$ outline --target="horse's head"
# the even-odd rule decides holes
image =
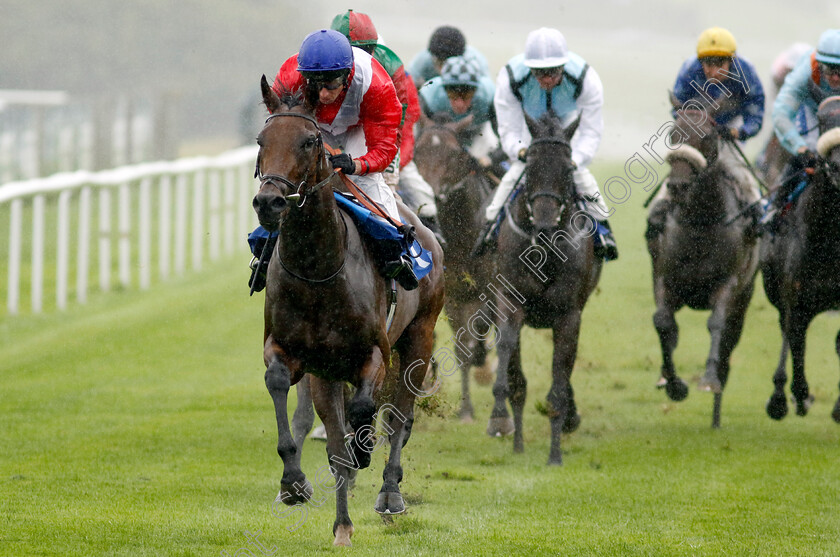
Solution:
[[[690,195],[690,188],[692,184],[698,183],[700,175],[707,169],[709,165],[707,160],[699,150],[684,143],[666,155],[666,161],[671,165],[671,170],[668,176],[668,190],[671,194],[675,202],[681,203]]]
[[[318,124],[301,94],[283,93],[280,97],[271,89],[264,75],[261,81],[263,100],[270,114],[257,140],[260,149],[257,157],[255,177],[260,178],[260,188],[253,200],[253,206],[263,227],[271,231],[277,230],[288,209],[302,204],[302,200],[314,185],[322,181],[330,172]]]
[[[840,167],[840,96],[833,96],[825,99],[818,108],[817,117],[819,123],[820,135],[817,144],[817,150],[821,157],[827,160],[836,172]]]
[[[574,201],[576,193],[573,174],[576,167],[572,159],[571,139],[575,132],[579,123],[579,118],[564,128],[560,120],[547,112],[541,119],[535,120],[526,114],[525,119],[532,137],[531,143],[527,151],[525,175],[526,191],[525,201],[531,213],[531,219],[535,228],[542,229],[556,228],[560,223],[564,210],[570,207]]]
[[[689,100],[681,104],[676,98],[673,92],[669,92],[670,101],[676,112],[674,126],[671,137],[679,136],[679,140],[671,142],[689,146],[700,152],[710,165],[716,161],[718,154],[718,145],[720,137],[715,126],[715,115],[719,112],[731,108],[725,99],[716,106],[711,105],[709,101],[701,97]]]
[[[414,152],[414,160],[420,173],[438,196],[445,196],[452,187],[462,182],[465,177],[476,168],[477,164],[475,160],[462,146],[459,135],[473,123],[472,115],[458,121],[453,121],[444,114],[437,114],[425,122],[416,140]]]

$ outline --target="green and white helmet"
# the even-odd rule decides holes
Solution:
[[[455,56],[447,59],[441,68],[440,75],[444,86],[460,86],[479,87],[480,68],[474,60],[468,59],[462,56]]]

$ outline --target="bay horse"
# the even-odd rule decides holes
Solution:
[[[380,277],[369,249],[350,218],[338,209],[332,191],[342,183],[328,161],[321,131],[308,100],[288,92],[279,97],[262,77],[261,84],[263,100],[270,114],[258,138],[257,170],[261,184],[253,203],[261,225],[270,231],[281,230],[267,272],[264,339],[265,383],[274,403],[278,433],[277,451],[285,464],[278,499],[287,505],[306,504],[314,489],[299,466],[299,448],[291,435],[287,415],[288,389],[308,374],[314,406],[327,431],[327,450],[336,496],[335,545],[349,545],[354,528],[349,515],[347,493],[350,470],[368,467],[375,443],[371,425],[378,416],[384,420],[390,443],[390,454],[374,509],[381,514],[402,513],[405,508],[398,484],[402,479],[401,452],[411,433],[415,387],[423,382],[433,348],[433,331],[444,300],[443,252],[431,233],[404,207],[400,207],[403,220],[415,226],[418,240],[433,253],[434,268],[412,292],[398,288],[396,310],[388,328],[390,282]],[[358,389],[345,410],[343,386],[350,383]],[[353,431],[346,429],[345,415]]]
[[[495,400],[487,430],[490,436],[513,434],[514,452],[523,453],[523,409],[525,404],[527,382],[522,369],[520,336],[522,325],[553,330],[552,383],[546,398],[551,431],[548,465],[562,465],[561,434],[573,432],[580,424],[570,378],[576,358],[583,307],[599,281],[603,260],[594,256],[595,220],[583,210],[579,210],[573,174],[575,169],[570,142],[579,120],[564,128],[558,119],[547,113],[539,121],[526,116],[526,121],[533,139],[528,149],[523,188],[508,207],[506,219],[501,226],[498,239],[498,270],[518,294],[509,298],[498,297],[497,375],[493,390]],[[513,411],[513,421],[509,416],[505,400],[509,401]]]
[[[656,305],[653,322],[659,338],[662,356],[661,377],[658,387],[664,387],[670,400],[681,401],[688,396],[688,386],[676,373],[673,356],[678,340],[678,327],[674,314],[684,306],[697,310],[711,310],[707,323],[711,341],[704,374],[700,380],[700,388],[714,393],[712,428],[720,428],[722,393],[730,371],[730,357],[741,335],[746,312],[753,293],[758,264],[758,245],[754,223],[740,216],[745,204],[735,191],[746,178],[743,165],[735,159],[734,148],[726,144],[714,128],[714,111],[681,108],[672,95],[672,104],[678,109],[671,135],[679,134],[681,139],[667,157],[671,170],[666,180],[670,207],[661,233],[649,238],[647,247],[651,258],[654,300]]]
[[[792,359],[792,379],[790,387],[797,414],[805,416],[813,402],[805,374],[805,345],[807,329],[814,317],[827,310],[840,309],[840,176],[840,97],[830,97],[821,104],[818,113],[821,133],[818,148],[821,158],[808,187],[802,192],[792,210],[785,216],[777,233],[765,239],[761,247],[761,268],[766,296],[779,312],[779,321],[782,337],[782,345],[777,367],[773,376],[774,390],[766,406],[767,415],[776,420],[781,420],[789,412],[784,390],[787,379],[786,368],[788,352]],[[840,424],[840,397],[833,407],[831,417]],[[835,349],[840,357],[840,331],[835,340]],[[824,115],[833,113],[833,119]]]
[[[416,140],[414,158],[419,172],[435,192],[440,226],[447,243],[444,249],[447,265],[444,273],[446,285],[445,310],[461,352],[456,360],[461,373],[461,403],[459,414],[462,421],[470,422],[475,418],[470,395],[470,368],[475,365],[477,379],[490,374],[487,356],[486,335],[475,334],[471,320],[482,310],[481,290],[492,281],[496,255],[489,253],[478,258],[470,257],[473,239],[477,237],[483,223],[483,212],[494,187],[484,168],[460,143],[459,134],[464,127],[471,124],[473,118],[469,117],[457,122],[445,122],[442,117],[434,116],[425,123]]]

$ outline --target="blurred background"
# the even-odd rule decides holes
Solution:
[[[318,0],[297,3],[286,0],[61,0],[5,0],[0,7],[0,91],[0,160],[1,178],[13,179],[79,167],[106,168],[125,163],[198,154],[213,154],[254,140],[262,118],[257,86],[262,73],[272,79],[283,60],[295,52],[305,35],[316,28],[328,27],[334,15],[350,8],[370,15],[383,39],[407,64],[424,46],[437,25],[455,24],[489,60],[493,77],[509,58],[522,51],[528,31],[541,26],[557,27],[566,35],[570,49],[583,56],[599,73],[605,87],[605,134],[599,157],[625,161],[669,118],[666,94],[682,61],[694,53],[696,38],[704,28],[716,25],[728,28],[738,40],[738,52],[756,65],[769,98],[762,138],[770,132],[769,116],[773,90],[769,77],[772,60],[793,41],[814,44],[825,27],[840,27],[840,3],[819,0],[802,0],[798,2],[647,0],[590,0],[586,2],[503,1],[457,2],[390,0],[358,0],[352,3]],[[19,153],[28,143],[40,148],[40,160],[20,160]],[[756,153],[761,141],[752,141],[747,152]]]

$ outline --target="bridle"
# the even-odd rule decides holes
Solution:
[[[533,225],[535,220],[532,203],[537,199],[542,197],[546,197],[554,200],[558,203],[557,216],[555,220],[555,226],[559,226],[568,203],[568,198],[556,192],[548,190],[539,190],[528,195],[524,200],[528,218],[531,225]],[[556,137],[548,137],[542,138],[534,139],[529,146],[529,150],[535,145],[562,145],[570,148],[568,141],[562,138]],[[575,196],[575,192],[572,188],[572,200]]]
[[[258,155],[256,162],[255,177],[260,179],[260,189],[267,184],[283,192],[276,182],[284,184],[296,192],[283,196],[287,199],[298,200],[297,207],[303,207],[308,195],[313,194],[327,185],[337,176],[335,169],[323,180],[305,191],[309,171],[299,183],[295,184],[286,177],[278,174],[261,174]],[[277,260],[284,271],[294,278],[305,282],[318,284],[327,282],[339,275],[346,266],[349,237],[345,217],[339,216],[344,226],[344,255],[341,265],[327,277],[319,279],[313,279],[302,276],[289,269],[278,253]],[[266,127],[272,119],[280,117],[295,117],[302,118],[312,123],[317,130],[316,141],[318,149],[318,160],[324,159],[325,155],[324,145],[319,124],[314,118],[308,115],[290,112],[270,114],[265,121]]]
[[[442,131],[453,138],[461,153],[465,154],[468,158],[469,167],[471,167],[470,171],[465,174],[463,178],[452,184],[442,188],[435,196],[437,203],[445,203],[448,197],[466,188],[469,178],[479,172],[481,167],[477,159],[466,149],[461,144],[457,132],[448,126],[438,123],[434,123],[431,125],[423,128],[423,129],[416,139],[416,145],[424,135],[437,131]]]
[[[289,200],[298,201],[297,207],[302,207],[308,195],[313,194],[330,183],[337,174],[335,170],[323,180],[305,191],[309,175],[309,171],[299,183],[295,184],[285,176],[277,174],[261,174],[259,155],[257,158],[254,177],[260,180],[260,188],[268,184],[282,192],[278,182],[290,188],[294,193],[283,196]],[[269,115],[266,119],[265,126],[274,118],[283,117],[295,117],[302,118],[312,123],[317,130],[316,141],[319,152],[318,160],[324,158],[324,145],[319,124],[312,116],[291,112],[283,112]]]

